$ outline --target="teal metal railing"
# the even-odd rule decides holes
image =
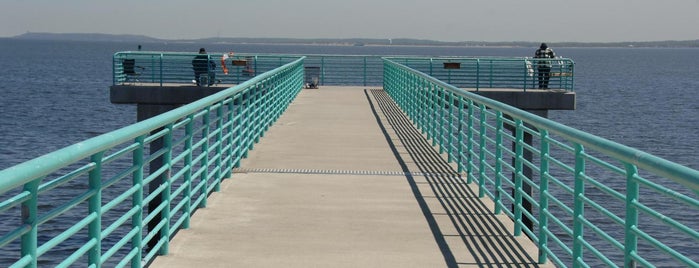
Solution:
[[[398,62],[403,60],[384,59],[384,88],[411,119],[451,161],[458,163],[459,170],[467,173],[468,183],[478,183],[480,197],[489,196],[495,203],[494,212],[507,214],[515,223],[513,233],[517,235],[526,234],[539,246],[539,262],[543,263],[549,260],[561,267],[636,266],[698,267],[699,255],[696,246],[699,240],[699,171],[691,169],[637,150],[560,124],[463,90]]]
[[[462,57],[393,57],[393,61],[399,62],[428,74],[436,78],[458,87],[478,90],[485,88],[531,89],[538,88],[538,72],[536,66],[537,61],[530,58]],[[154,84],[161,86],[165,84],[193,84],[194,74],[192,67],[192,59],[199,54],[166,52],[118,52],[113,55],[113,85]],[[381,56],[371,55],[332,55],[312,54],[306,56],[305,67],[319,70],[319,85],[348,85],[381,86],[383,82],[383,61]],[[207,56],[218,66],[211,71],[222,84],[239,84],[255,76],[294,60],[303,55],[263,54],[252,54],[238,53],[224,61],[229,71],[224,75],[221,61],[223,53],[211,53]],[[549,89],[574,90],[574,61],[566,58],[558,58],[550,61],[551,69],[549,83]],[[130,61],[134,67],[130,68],[135,74],[126,72],[124,61]]]
[[[179,229],[188,227],[192,213],[205,205],[210,192],[218,191],[221,180],[231,176],[231,171],[284,111],[300,90],[303,83],[303,58],[297,58],[269,72],[259,73],[253,78],[234,87],[158,116],[70,146],[7,169],[0,172],[0,262],[11,267],[55,266],[60,267],[84,266],[91,267],[141,267],[160,254],[167,254],[169,241]],[[160,162],[162,167],[154,168],[153,162]],[[163,181],[153,184],[157,179],[165,177]]]
[[[237,53],[225,60],[225,64],[228,70],[228,74],[223,74],[222,61],[223,53],[211,53],[207,56],[216,64],[216,68],[209,71],[215,74],[216,79],[222,84],[239,84],[252,78],[256,75],[270,70],[301,57],[305,57],[305,67],[319,69],[319,81],[321,85],[351,85],[380,86],[382,82],[382,72],[383,64],[380,56],[354,55],[304,55],[264,54],[255,54]],[[165,84],[194,84],[194,73],[191,60],[199,54],[168,52],[116,52],[113,57],[113,85],[156,85],[161,86]],[[127,67],[129,60],[133,67]]]
[[[388,59],[422,72],[456,87],[479,90],[479,89],[494,88],[521,89],[525,91],[529,89],[538,89],[539,73],[537,65],[542,59],[536,59],[520,57],[434,57],[393,57]],[[566,58],[558,58],[546,60],[551,68],[549,73],[548,88],[569,91],[574,91],[574,60]]]
[[[113,85],[130,85],[137,84],[141,86],[151,84],[162,86],[164,84],[195,84],[192,60],[200,54],[171,52],[132,52],[118,52],[113,55]],[[302,56],[282,55],[267,55],[235,54],[224,61],[222,53],[211,53],[206,55],[210,61],[214,63],[215,67],[207,70],[215,75],[215,80],[220,80],[220,84],[239,84],[251,79],[257,75],[271,70],[297,59]],[[224,74],[223,61],[228,72]]]

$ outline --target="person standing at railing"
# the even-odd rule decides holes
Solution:
[[[192,64],[195,76],[195,81],[197,86],[201,86],[203,82],[210,86],[214,84],[215,80],[215,73],[216,63],[208,57],[209,56],[204,48],[200,48],[199,53],[192,61]],[[202,74],[206,75],[206,80],[202,81]]]
[[[550,75],[552,64],[552,60],[537,60],[538,81],[539,89],[548,89]],[[546,43],[541,43],[540,47],[536,50],[534,58],[545,58],[552,59],[556,57],[554,51],[548,47]]]

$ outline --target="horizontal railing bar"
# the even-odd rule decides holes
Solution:
[[[515,223],[514,235],[525,233],[540,245],[539,263],[554,259],[563,266],[590,266],[598,261],[612,265],[622,255],[627,266],[638,246],[637,237],[630,229],[641,225],[653,232],[648,237],[661,236],[644,223],[648,218],[656,218],[663,226],[681,228],[680,234],[693,239],[698,232],[684,219],[652,209],[651,200],[658,197],[674,206],[688,205],[687,209],[697,211],[699,201],[690,194],[699,192],[699,171],[672,162],[570,127],[481,96],[456,86],[449,79],[461,79],[460,75],[447,77],[439,74],[440,65],[426,73],[425,65],[416,64],[419,59],[413,61],[384,58],[384,88],[439,151],[445,150],[450,159],[459,159],[458,167],[468,170],[468,182],[478,183],[480,196],[486,195],[495,201],[495,212],[507,214]],[[638,172],[649,173],[652,178],[661,177],[672,181],[668,186],[656,184],[639,176]],[[500,83],[518,77],[506,73],[508,68],[502,66],[491,74],[504,75]],[[554,240],[568,255],[561,258],[548,245],[548,240]],[[659,254],[674,254],[674,239],[668,245],[658,246]],[[471,61],[477,67],[484,66],[485,59],[461,59],[461,67],[474,68],[463,62]],[[615,244],[609,253],[607,248],[596,246],[600,239]],[[624,230],[620,240],[616,232],[606,233],[608,229]],[[484,86],[493,86],[493,81],[482,80],[476,83],[492,83]],[[466,107],[466,112],[452,107]],[[642,188],[650,188],[653,192],[641,191]],[[555,227],[556,233],[547,231]],[[588,257],[583,252],[593,252]],[[502,209],[509,204],[511,209]],[[589,222],[593,218],[601,221]]]
[[[58,267],[69,267],[77,261],[90,250],[94,247],[95,247],[98,242],[96,239],[91,239],[72,254],[71,255],[64,259],[65,260],[56,266]]]
[[[170,122],[175,122],[180,118],[184,118],[195,111],[218,102],[222,98],[242,91],[253,84],[270,78],[275,73],[268,72],[259,75],[252,79],[233,87],[196,101],[190,104],[160,115],[131,125],[84,141],[36,158],[1,171],[0,176],[4,179],[0,181],[0,195],[8,189],[12,189],[35,179],[43,177],[67,164],[72,163],[121,144],[147,134],[152,130],[164,126]],[[290,63],[280,68],[294,65]],[[26,174],[33,174],[31,177]]]
[[[74,170],[69,173],[57,178],[50,181],[39,186],[38,193],[41,193],[55,188],[71,180],[87,173],[94,169],[96,165],[92,162],[85,165],[78,169]]]
[[[105,237],[109,236],[120,227],[130,219],[136,213],[140,213],[142,208],[138,207],[133,207],[113,222],[103,230],[102,231],[100,235],[103,237]]]
[[[103,214],[109,211],[116,206],[120,204],[132,195],[139,189],[138,186],[132,186],[132,187],[123,192],[119,195],[110,201],[106,204],[103,205],[101,209]]]
[[[130,242],[130,241],[134,236],[139,235],[140,235],[140,229],[138,228],[133,228],[111,247],[104,253],[102,255],[100,259],[100,263],[103,264],[121,249]]]
[[[37,255],[39,256],[43,255],[51,249],[55,247],[66,240],[72,235],[78,232],[82,229],[89,225],[94,220],[98,219],[98,217],[95,213],[91,213],[78,222],[77,223],[61,233],[61,235],[58,235],[37,248]],[[67,234],[69,235],[62,235]]]
[[[32,230],[31,226],[27,224],[23,224],[18,227],[4,235],[0,241],[0,247],[4,246]]]
[[[699,240],[699,232],[691,229],[683,225],[677,221],[671,218],[667,217],[643,204],[638,202],[634,202],[633,205],[643,212],[664,223],[671,227],[688,235],[695,240]]]
[[[589,250],[598,260],[600,260],[609,267],[614,267],[618,265],[608,258],[601,252],[596,248],[590,244],[589,243],[588,241],[582,240],[582,242],[583,246]],[[587,264],[583,264],[583,265],[588,266]]]
[[[56,207],[48,212],[37,219],[37,225],[40,225],[49,221],[60,215],[64,214],[67,211],[82,203],[88,199],[96,193],[96,189],[90,189],[72,199],[70,203],[60,206]]]
[[[638,182],[640,186],[646,186],[650,189],[657,193],[671,198],[677,201],[682,202],[690,206],[699,207],[699,200],[695,199],[691,199],[688,197],[670,189],[663,189],[661,186],[651,182],[643,178],[635,176],[635,180]]]
[[[671,248],[667,248],[663,243],[652,237],[638,228],[639,227],[632,227],[632,231],[636,234],[640,236],[639,238],[644,240],[650,243],[650,245],[656,248],[666,251],[675,259],[680,261],[689,267],[695,267],[699,264],[679,253]]]
[[[1,213],[19,205],[19,204],[24,202],[28,200],[32,197],[32,193],[28,191],[23,191],[1,202],[0,203],[0,213]]]

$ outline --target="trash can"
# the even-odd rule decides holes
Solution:
[[[306,66],[308,67],[304,67],[305,79],[305,88],[309,89],[313,89],[318,88],[319,83],[320,71],[320,67],[312,66]]]

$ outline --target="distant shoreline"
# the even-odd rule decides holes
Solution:
[[[538,47],[539,42],[521,41],[494,42],[476,41],[468,41],[452,42],[416,39],[383,39],[355,38],[335,39],[329,38],[307,39],[285,38],[212,38],[190,39],[161,39],[138,35],[122,35],[79,33],[43,33],[29,32],[24,34],[6,38],[11,39],[25,40],[86,41],[124,42],[145,43],[189,43],[212,44],[264,44],[293,45],[318,45],[341,46],[405,46],[458,47],[500,47],[504,48],[521,47]],[[547,42],[550,46],[561,47],[604,48],[699,48],[699,39],[695,40],[686,40],[615,42]]]

